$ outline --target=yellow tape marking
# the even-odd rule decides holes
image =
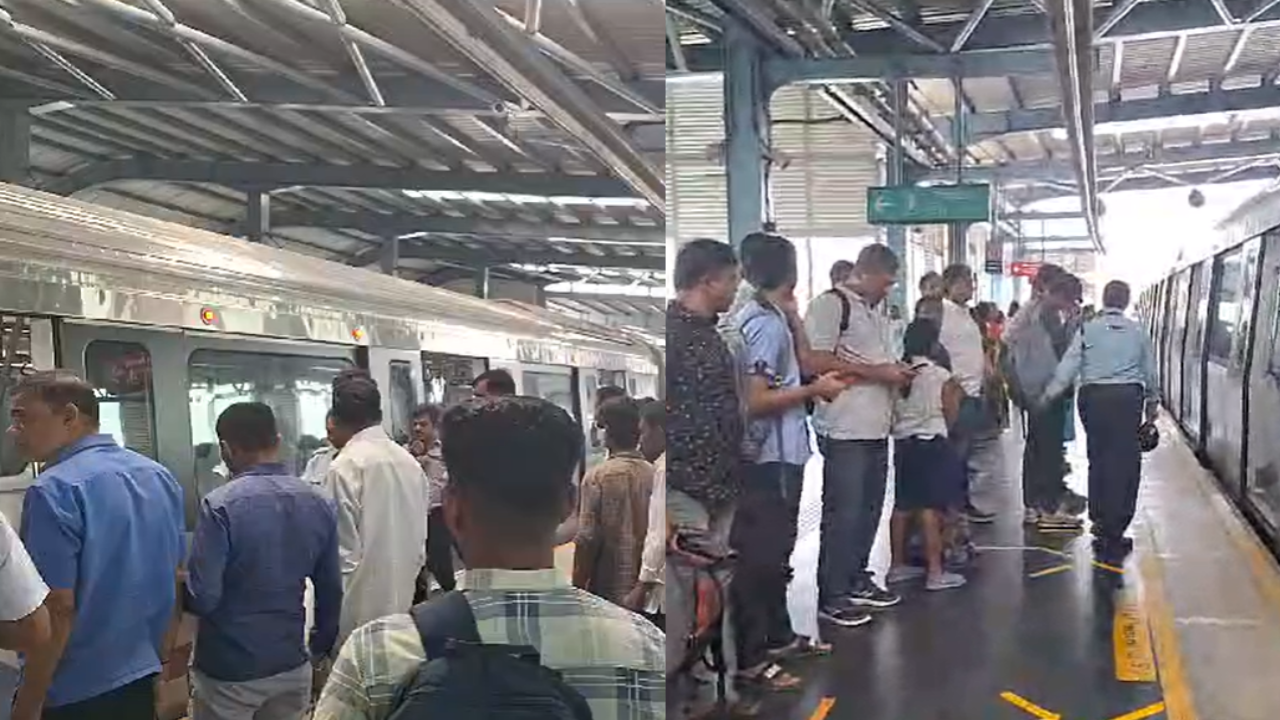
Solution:
[[[1159,714],[1165,710],[1165,704],[1162,702],[1158,702],[1151,705],[1117,717],[1111,720],[1142,720],[1153,716]]]
[[[1124,575],[1124,569],[1119,567],[1104,563],[1095,560],[1091,562],[1094,566],[1114,573]]]
[[[1002,692],[1000,697],[1007,702],[1035,717],[1041,720],[1061,720],[1061,715],[1052,712],[1040,707],[1010,691]]]
[[[1148,619],[1158,665],[1159,675],[1168,720],[1197,720],[1197,715],[1180,648],[1173,611],[1167,599],[1161,562],[1156,555],[1157,551],[1154,534],[1148,522],[1146,534],[1149,540],[1148,551],[1143,554],[1139,565],[1143,586],[1142,599],[1144,612]]]
[[[1153,682],[1157,680],[1154,654],[1151,643],[1147,620],[1139,604],[1129,593],[1125,593],[1116,606],[1113,624],[1113,642],[1116,679],[1122,682]]]
[[[1028,574],[1028,577],[1033,578],[1037,578],[1072,570],[1073,566],[1069,564],[1065,564],[1063,565],[1055,566]]]
[[[808,720],[825,720],[833,707],[836,703],[835,697],[823,697]]]

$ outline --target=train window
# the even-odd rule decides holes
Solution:
[[[484,359],[435,353],[423,353],[423,375],[426,392],[426,401],[446,406],[462,402],[472,396],[471,382],[474,378],[487,370],[488,363]]]
[[[92,341],[85,349],[86,379],[94,388],[99,401],[100,423],[101,432],[110,435],[121,445],[152,458],[156,457],[151,357],[149,351],[139,343],[108,341]]]
[[[523,376],[523,394],[542,398],[551,402],[566,410],[571,415],[575,415],[573,400],[573,393],[572,380],[569,374],[529,371],[524,371]]]
[[[1242,252],[1237,250],[1221,258],[1219,266],[1219,280],[1211,303],[1213,315],[1209,318],[1210,322],[1208,341],[1208,357],[1226,365],[1229,361],[1239,321],[1240,309],[1240,285],[1242,274]]]
[[[389,362],[390,397],[392,436],[398,442],[408,442],[412,421],[412,416],[416,403],[411,364],[407,361],[395,360]]]
[[[326,436],[326,417],[332,402],[332,381],[342,371],[352,366],[348,359],[207,350],[196,350],[189,359],[189,399],[196,464],[197,493],[200,498],[226,479],[221,469],[215,426],[218,415],[231,405],[240,402],[263,402],[274,410],[281,439],[281,460],[294,472],[300,474],[312,453],[324,443]]]

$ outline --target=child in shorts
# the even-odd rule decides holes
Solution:
[[[896,402],[894,422],[895,506],[891,521],[892,566],[886,580],[892,585],[925,576],[927,590],[938,591],[961,587],[967,582],[963,576],[947,570],[944,565],[946,513],[963,502],[964,471],[948,439],[948,427],[955,421],[964,392],[940,360],[940,324],[929,317],[917,317],[906,329],[903,342],[904,359],[917,373],[910,386],[904,389]],[[917,518],[921,523],[924,542],[925,568],[912,565],[907,554],[907,546],[912,524]]]

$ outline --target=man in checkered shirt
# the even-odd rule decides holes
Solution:
[[[524,397],[475,399],[449,410],[442,420],[443,456],[450,473],[444,501],[446,519],[469,566],[457,583],[469,602],[484,644],[531,645],[539,650],[543,665],[561,672],[566,683],[580,693],[590,706],[594,720],[654,720],[665,717],[665,639],[663,633],[643,617],[572,586],[570,579],[554,569],[554,538],[557,525],[574,510],[572,478],[584,451],[580,426],[563,410],[541,399]],[[427,658],[414,622],[408,613],[387,616],[358,628],[342,648],[316,708],[315,720],[382,720],[390,714],[396,694]]]

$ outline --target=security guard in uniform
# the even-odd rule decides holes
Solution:
[[[1089,510],[1093,528],[1095,552],[1101,557],[1121,560],[1133,546],[1125,533],[1135,513],[1141,468],[1139,430],[1145,420],[1152,421],[1158,408],[1154,353],[1149,337],[1141,326],[1124,314],[1132,297],[1128,284],[1114,280],[1104,287],[1103,311],[1083,325],[1059,365],[1040,402],[1044,405],[1076,383],[1079,387],[1079,403],[1087,437],[1089,468]]]

